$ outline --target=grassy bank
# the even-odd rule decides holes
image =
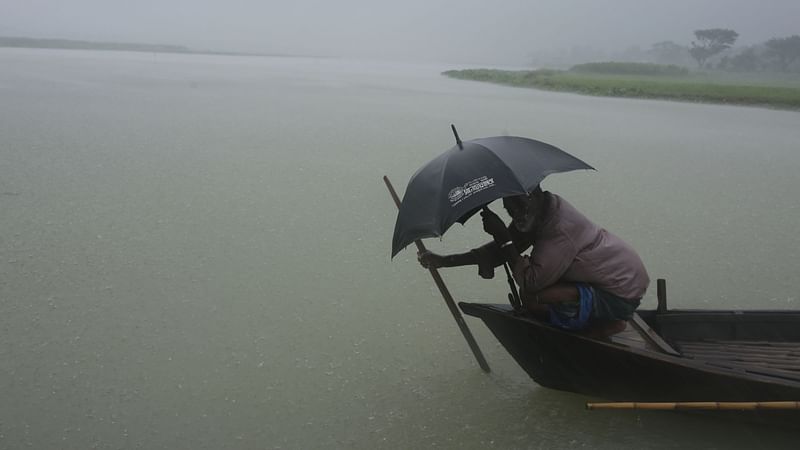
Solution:
[[[599,96],[642,98],[729,104],[768,106],[776,108],[800,110],[800,79],[760,79],[737,76],[718,77],[701,74],[671,75],[655,75],[588,73],[576,71],[539,70],[533,71],[512,71],[485,69],[450,70],[442,74],[453,78],[489,82],[520,87],[526,87]]]

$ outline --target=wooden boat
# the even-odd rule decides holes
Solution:
[[[629,324],[627,331],[602,340],[559,329],[544,322],[516,313],[511,306],[476,303],[459,303],[461,310],[467,314],[481,319],[516,361],[537,384],[547,387],[615,401],[650,402],[691,402],[696,401],[739,402],[800,401],[800,312],[780,311],[667,310],[663,280],[659,280],[659,309],[640,311]],[[800,415],[795,416],[799,425]]]

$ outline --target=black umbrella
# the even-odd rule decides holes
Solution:
[[[392,257],[408,245],[418,239],[441,236],[455,222],[463,223],[482,207],[497,199],[531,192],[548,174],[583,169],[595,169],[583,161],[549,144],[528,138],[512,136],[496,136],[461,142],[453,126],[457,144],[422,167],[411,177],[402,201],[395,226],[392,244]]]

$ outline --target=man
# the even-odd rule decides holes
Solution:
[[[632,248],[618,237],[593,223],[558,195],[543,191],[538,186],[531,194],[504,198],[503,204],[513,221],[507,227],[498,216],[486,208],[481,212],[484,230],[493,236],[493,241],[466,253],[443,256],[427,251],[419,254],[418,259],[423,267],[451,267],[477,264],[482,278],[493,278],[494,268],[506,262],[511,266],[525,310],[536,315],[545,315],[552,324],[569,330],[583,330],[595,336],[605,336],[621,331],[637,307],[649,284],[649,277],[640,258]],[[532,246],[530,256],[519,255]]]

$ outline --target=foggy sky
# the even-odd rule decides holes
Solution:
[[[755,44],[771,38],[800,34],[800,0],[406,0],[393,2],[378,0],[217,0],[0,0],[0,36],[18,36],[184,45],[196,49],[468,63],[525,64],[536,51],[566,51],[575,46],[586,46],[605,51],[617,51],[636,45],[646,50],[655,42],[670,40],[688,46],[694,30],[704,28],[732,28],[740,34],[738,44]]]

